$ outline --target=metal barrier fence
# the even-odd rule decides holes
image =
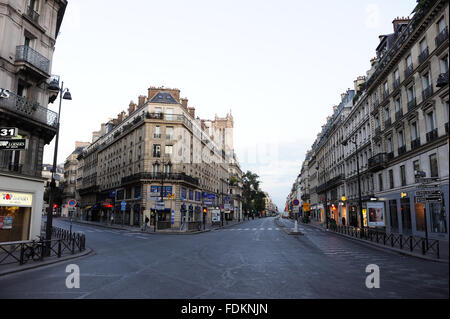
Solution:
[[[59,258],[65,255],[72,255],[78,252],[82,252],[86,249],[85,242],[86,244],[85,235],[80,233],[71,233],[67,230],[55,227],[52,228],[52,236],[57,238],[50,240],[46,240],[41,237],[40,240],[24,241],[11,242],[0,244],[0,265],[5,265],[17,263],[22,265],[31,260],[36,261],[42,261],[46,258],[56,257]]]
[[[439,240],[429,239],[416,236],[392,233],[388,233],[368,228],[362,229],[350,226],[331,225],[330,230],[353,237],[396,248],[403,250],[408,250],[411,252],[418,249],[423,255],[430,254],[435,254],[436,258],[440,259],[439,246]]]

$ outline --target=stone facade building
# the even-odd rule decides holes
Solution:
[[[233,119],[230,113],[224,120],[216,117],[215,121],[202,120],[195,115],[195,108],[188,106],[188,100],[180,97],[180,90],[161,87],[150,87],[147,96],[140,96],[138,104],[131,102],[127,113],[123,112],[115,119],[105,124],[99,132],[94,132],[96,140],[78,156],[83,168],[83,176],[79,191],[82,207],[87,215],[86,218],[94,220],[111,220],[111,215],[116,223],[138,226],[146,215],[153,224],[156,217],[160,228],[175,228],[188,227],[189,223],[203,222],[203,207],[220,207],[225,215],[225,207],[231,205],[230,190],[230,165],[233,161],[232,138]],[[158,204],[162,195],[164,204]],[[207,220],[211,217],[208,210]]]
[[[41,176],[44,146],[50,143],[56,133],[58,115],[46,107],[56,99],[57,93],[48,89],[51,80],[59,81],[57,77],[51,77],[52,59],[56,41],[67,4],[67,0],[0,0],[0,127],[11,127],[19,129],[17,138],[28,140],[24,150],[0,150],[0,217],[12,220],[12,228],[0,231],[0,242],[35,239],[40,233],[41,219],[43,204],[44,180]]]

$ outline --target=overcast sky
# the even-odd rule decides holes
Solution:
[[[392,33],[392,20],[396,17],[409,16],[416,4],[415,0],[381,0],[377,1],[345,0],[304,1],[296,0],[226,0],[221,1],[207,0],[130,0],[126,2],[115,0],[70,0],[56,44],[52,73],[60,76],[72,93],[73,100],[63,102],[58,160],[61,164],[73,150],[75,141],[91,141],[91,132],[99,129],[101,123],[127,109],[130,100],[137,102],[138,95],[146,95],[149,86],[178,87],[201,118],[213,118],[215,114],[225,116],[231,109],[234,119],[234,138],[236,151],[243,171],[250,169],[261,177],[263,190],[268,192],[280,209],[284,208],[285,199],[300,169],[305,153],[311,146],[334,105],[340,103],[340,94],[352,87],[357,76],[364,75],[369,67],[381,34]],[[53,142],[45,148],[44,163],[52,163],[54,146]],[[58,103],[48,106],[57,111]]]

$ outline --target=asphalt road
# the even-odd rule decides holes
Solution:
[[[32,270],[0,277],[0,298],[158,298],[167,299],[176,298],[187,299],[204,298],[213,299],[296,298],[449,298],[449,264],[432,262],[377,249],[307,226],[301,226],[305,236],[289,236],[276,225],[273,218],[253,220],[228,228],[195,235],[153,235],[75,224],[73,230],[86,232],[88,247],[94,249],[95,255]],[[65,271],[68,264],[77,264],[80,269],[80,288],[68,289],[65,284],[67,275]],[[380,288],[368,289],[365,284],[367,275],[366,266],[370,264],[377,264],[380,270]],[[56,219],[55,226],[69,228],[69,223]]]

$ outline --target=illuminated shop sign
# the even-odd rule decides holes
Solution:
[[[20,193],[10,192],[0,192],[0,206],[10,206],[27,207],[31,207],[32,205],[33,195],[31,194]]]

